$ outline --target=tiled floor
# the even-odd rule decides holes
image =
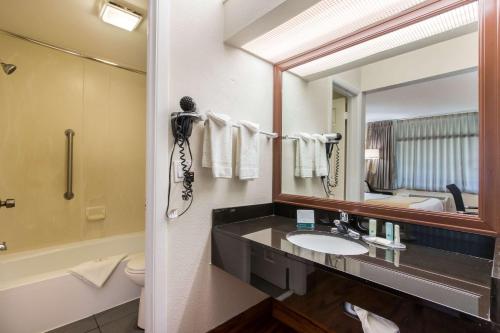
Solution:
[[[137,327],[137,320],[139,300],[135,300],[105,311],[81,320],[56,329],[46,333],[142,333],[145,331]]]

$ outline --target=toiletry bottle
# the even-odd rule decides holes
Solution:
[[[369,219],[369,236],[372,237],[376,237],[377,229],[377,220],[375,219]]]
[[[394,243],[396,244],[400,244],[400,226],[396,224],[395,226],[394,224]]]
[[[385,225],[386,239],[392,242],[393,240],[394,242],[393,223],[390,222],[386,222]]]

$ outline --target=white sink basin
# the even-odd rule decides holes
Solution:
[[[338,255],[360,255],[368,252],[368,248],[360,243],[330,233],[314,231],[297,231],[288,233],[286,237],[288,241],[300,247],[319,252]]]

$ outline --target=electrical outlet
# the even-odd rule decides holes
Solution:
[[[184,172],[182,167],[181,160],[177,160],[175,161],[174,162],[174,182],[178,183],[183,182],[184,178]],[[191,161],[186,161],[186,162],[188,166],[190,165]]]

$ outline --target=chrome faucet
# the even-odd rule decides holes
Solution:
[[[345,234],[354,239],[359,239],[360,237],[360,233],[351,228],[350,227],[350,221],[348,213],[341,211],[340,214],[340,220],[334,220],[334,225],[335,223],[336,228],[332,228],[332,232],[335,231],[341,234]]]
[[[0,242],[0,251],[5,251],[7,250],[7,246],[6,242]]]

